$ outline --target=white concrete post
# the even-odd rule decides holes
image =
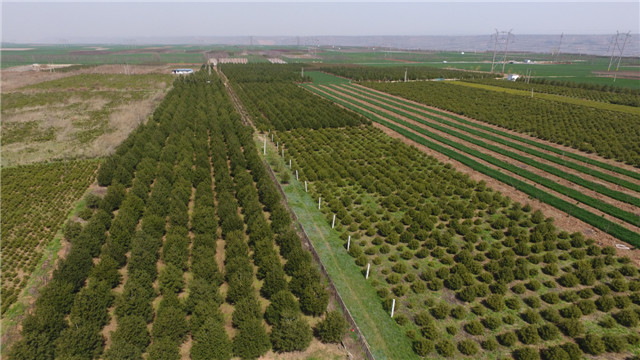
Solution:
[[[368,278],[370,271],[370,263],[367,264],[367,269],[365,279],[369,279]]]
[[[283,146],[281,153],[282,153],[282,157],[284,158],[284,143]]]
[[[332,229],[335,227],[336,214],[333,214],[332,227],[331,225]]]
[[[297,169],[296,172],[296,180],[299,180],[298,171]]]
[[[263,155],[266,155],[266,147],[267,139],[265,134],[264,138],[263,153]]]
[[[279,142],[276,142],[276,149],[279,150]]]
[[[348,238],[347,251],[349,251],[351,239],[351,235],[349,235]]]
[[[308,192],[307,187],[307,182],[305,179],[305,192]]]
[[[391,316],[392,317],[393,317],[395,308],[395,297],[392,301]]]
[[[274,138],[274,136],[272,133],[271,135],[271,140],[273,143]]]
[[[320,211],[321,205],[321,199],[319,196],[318,204],[318,208]]]
[[[290,158],[289,160],[289,168],[291,168],[292,163]]]

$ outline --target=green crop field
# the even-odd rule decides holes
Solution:
[[[369,350],[375,359],[525,359],[640,358],[640,275],[637,252],[640,245],[640,143],[637,80],[594,77],[609,63],[605,57],[563,55],[559,64],[545,64],[548,54],[514,54],[504,71],[521,73],[532,69],[532,83],[500,81],[487,72],[491,54],[429,51],[393,51],[382,48],[206,45],[103,45],[43,46],[14,45],[29,50],[3,51],[2,136],[2,356],[11,359],[309,359],[367,358]],[[217,58],[247,58],[247,64],[204,65],[192,75],[174,76],[155,72]],[[5,71],[5,67],[36,64],[77,64],[55,72]],[[625,59],[620,71],[636,71],[637,59]],[[148,74],[117,74],[128,65]],[[269,64],[272,57],[291,64]]]
[[[286,107],[269,108],[269,104],[278,98],[289,80],[273,78],[269,84],[236,81],[230,74],[231,83],[242,92],[241,97],[262,128],[278,129],[269,139],[269,161],[280,175],[293,207],[316,246],[333,248],[322,255],[324,267],[334,267],[338,251],[349,254],[361,270],[360,279],[352,279],[354,286],[360,286],[368,268],[372,270],[367,280],[382,302],[381,307],[389,313],[394,299],[396,324],[413,344],[414,353],[429,357],[473,356],[477,358],[499,358],[508,354],[518,359],[526,355],[552,359],[561,354],[572,357],[617,352],[636,355],[640,350],[634,334],[636,323],[626,332],[609,320],[609,316],[620,319],[630,313],[606,316],[606,311],[618,312],[605,304],[612,298],[637,297],[614,292],[629,287],[603,284],[611,281],[594,268],[595,258],[614,254],[615,248],[601,248],[580,233],[570,233],[553,225],[553,220],[527,204],[517,203],[441,163],[367,125],[320,128]],[[311,77],[320,78],[323,85],[303,84],[306,88],[418,142],[470,166],[474,162],[436,143],[445,140],[426,132],[397,117],[413,116],[415,121],[427,113],[424,106],[418,114],[416,103],[402,102],[385,94],[338,80],[340,85],[327,85],[330,79],[324,74],[308,72]],[[515,179],[510,183],[530,195],[557,205],[561,203],[542,190]],[[623,229],[614,233],[633,244],[639,234]],[[611,175],[575,162],[573,168],[606,177]],[[624,269],[635,275],[627,281],[640,284],[630,260],[622,259]],[[478,163],[476,170],[501,177],[505,175]],[[637,180],[613,176],[630,188],[637,190]],[[429,126],[444,131],[445,120],[450,127],[454,120],[444,118],[439,126],[431,118]],[[466,131],[489,140],[492,135],[486,131],[478,132],[465,125]],[[564,201],[574,216],[583,216],[582,209]],[[372,107],[397,107],[394,117]],[[286,97],[304,98],[291,88]],[[246,67],[239,79],[247,79],[251,70]],[[522,147],[510,139],[502,145]],[[604,343],[625,343],[622,348]],[[308,184],[308,194],[304,193],[303,181]],[[368,105],[356,99],[366,97]],[[601,221],[591,216],[594,225]],[[320,101],[317,111],[326,104]],[[273,161],[276,153],[282,160]],[[616,262],[612,255],[609,264]]]

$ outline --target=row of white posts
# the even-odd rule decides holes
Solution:
[[[392,301],[391,313],[390,316],[393,317],[395,309],[395,297]],[[366,272],[365,279],[368,279],[370,272],[371,263],[368,263]],[[331,229],[335,229],[336,214],[333,214]],[[263,155],[266,155],[266,143],[267,139],[265,134],[264,138]],[[350,248],[351,239],[351,235],[348,235],[347,250],[348,252]],[[318,199],[318,210],[320,210],[322,201],[320,196]],[[308,192],[308,185],[306,179],[304,182],[305,192]],[[299,179],[299,174],[297,168],[295,172],[297,182]],[[281,154],[284,160],[284,144],[281,150]],[[290,158],[289,161],[289,167],[291,170],[292,163]],[[279,141],[276,144],[276,151],[279,147]],[[273,134],[271,134],[271,139],[273,143]]]

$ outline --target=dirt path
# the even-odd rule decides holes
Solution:
[[[582,221],[572,217],[563,212],[524,193],[517,190],[513,187],[481,173],[447,156],[409,139],[383,125],[374,122],[372,125],[381,130],[386,134],[407,144],[413,146],[422,151],[445,163],[452,163],[457,170],[466,174],[476,181],[484,180],[488,186],[498,191],[514,200],[523,204],[531,203],[533,207],[541,210],[546,217],[551,217],[555,219],[554,223],[558,228],[573,232],[580,232],[591,238],[595,239],[600,246],[615,246],[624,242]],[[618,256],[629,256],[636,266],[640,266],[640,250],[632,250],[616,249]]]

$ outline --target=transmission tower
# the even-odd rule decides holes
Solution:
[[[559,56],[562,43],[563,37],[563,32],[560,37],[560,40],[558,46],[555,51],[553,55],[554,55],[554,60],[553,62],[557,63],[559,60]]]
[[[610,47],[611,51],[611,55],[609,65],[607,71],[611,71],[610,70],[614,62],[617,62],[616,71],[618,71],[622,57],[623,57],[623,52],[629,37],[631,38],[630,31],[625,34],[621,34],[618,30],[615,37],[612,40]],[[619,39],[622,36],[624,36],[624,40]]]
[[[491,72],[493,73],[495,69],[497,64],[502,63],[502,72],[504,75],[504,70],[506,65],[508,53],[508,46],[510,41],[512,37],[511,30],[507,31],[498,31],[496,28],[496,32],[493,36],[494,44],[494,48],[492,61]],[[497,54],[502,54],[502,60],[496,62],[496,58],[500,55]]]

